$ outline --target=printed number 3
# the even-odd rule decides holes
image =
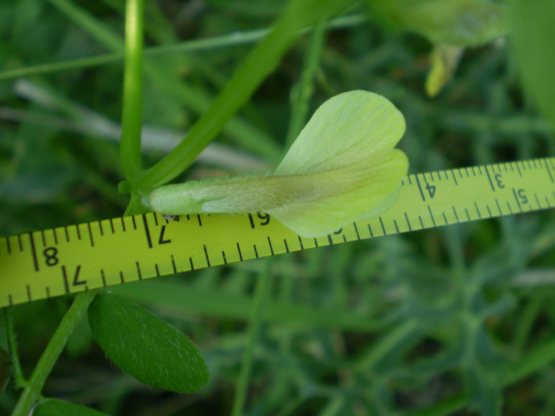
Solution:
[[[499,174],[495,174],[494,177],[497,185],[499,189],[501,189],[505,188],[505,185],[503,181],[502,182],[502,178],[501,174],[497,173]]]

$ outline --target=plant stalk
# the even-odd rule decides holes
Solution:
[[[292,92],[291,119],[288,129],[287,140],[287,148],[291,145],[300,132],[307,120],[309,111],[310,101],[312,97],[314,89],[313,83],[315,74],[317,70],[320,57],[325,38],[326,28],[326,21],[321,21],[315,27],[310,40],[305,61],[303,67],[300,80],[293,88]]]
[[[265,29],[258,29],[250,31],[238,32],[200,39],[190,40],[169,45],[161,45],[144,48],[144,57],[176,53],[191,52],[205,52],[235,46],[254,43],[262,39],[268,34],[269,30]],[[42,74],[46,74],[95,67],[118,62],[124,59],[124,50],[120,52],[101,54],[83,58],[69,59],[57,62],[53,62],[10,69],[0,71],[0,81],[25,77]],[[341,16],[329,22],[326,28],[333,29],[338,29],[355,27],[367,22],[366,16],[357,14],[355,15]]]
[[[88,291],[76,295],[71,306],[62,319],[60,323],[34,369],[33,373],[20,397],[11,416],[27,416],[40,395],[45,382],[63,349],[67,341],[81,320],[91,302],[94,298],[96,292],[88,292]]]
[[[120,147],[120,155],[121,165],[128,182],[133,184],[141,171],[141,131],[142,109],[142,66],[143,44],[143,18],[144,0],[128,0],[126,4],[125,43],[125,58],[122,117],[122,129]]]
[[[270,277],[270,269],[271,259],[267,259],[263,272],[258,277],[256,285],[255,295],[250,317],[246,348],[243,356],[239,378],[236,389],[236,394],[234,400],[232,412],[232,416],[241,416],[246,399],[249,382],[254,358],[254,352],[262,320],[263,305],[265,301],[269,285]]]
[[[23,388],[27,383],[24,376],[21,366],[18,353],[16,336],[14,328],[12,311],[12,307],[7,307],[2,310],[4,316],[8,348],[11,363],[13,367],[13,371],[15,384],[17,388]]]

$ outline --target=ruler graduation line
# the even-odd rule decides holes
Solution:
[[[197,215],[171,219],[152,213],[66,226],[0,238],[0,307],[141,280],[285,253],[471,221],[545,209],[555,208],[555,158],[540,159],[435,171],[409,175],[403,179],[399,199],[388,211],[377,217],[351,223],[325,236],[317,238],[301,238],[267,215]]]

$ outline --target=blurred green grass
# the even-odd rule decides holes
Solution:
[[[484,414],[501,403],[504,415],[553,415],[555,378],[555,313],[550,301],[555,292],[555,217],[553,212],[542,212],[309,251],[271,259],[271,297],[265,305],[263,329],[258,341],[247,405],[248,414],[384,414]],[[369,17],[367,21],[328,31],[315,74],[312,110],[330,95],[351,89],[367,89],[384,95],[397,104],[407,118],[408,131],[401,145],[410,157],[412,172],[501,161],[555,155],[553,128],[525,106],[509,47],[502,42],[466,52],[454,81],[433,101],[423,95],[430,46],[420,37],[384,30],[363,8],[349,12]],[[127,201],[115,188],[122,176],[113,129],[121,115],[122,64],[117,62],[0,81],[0,227],[2,235],[121,215]],[[112,368],[93,343],[85,322],[74,336],[47,384],[44,394],[91,405],[113,415],[228,414],[246,339],[253,286],[263,267],[263,260],[115,288],[149,306],[184,331],[200,346],[212,373],[212,383],[198,395],[177,396],[146,388]],[[0,78],[4,71],[119,51],[123,30],[122,1],[75,2],[80,13],[67,12],[58,1],[11,0],[0,4]],[[149,70],[145,72],[144,124],[155,129],[144,155],[150,164],[166,152],[156,137],[166,137],[169,147],[207,107],[251,46],[230,44],[222,48],[162,54],[147,59]],[[225,150],[196,164],[188,174],[200,176],[244,166],[271,166],[285,146],[291,114],[291,92],[302,71],[311,36],[305,34],[218,140]],[[146,45],[225,36],[232,42],[234,32],[266,29],[284,3],[266,0],[229,2],[218,0],[147,2]],[[69,302],[66,298],[18,306],[14,312],[24,370],[28,375]],[[9,413],[18,395],[11,384],[0,398],[0,413]]]

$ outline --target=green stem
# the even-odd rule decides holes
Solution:
[[[199,52],[241,45],[254,43],[265,37],[269,31],[265,29],[259,29],[250,31],[240,32],[207,38],[182,42],[171,45],[165,45],[149,47],[144,49],[144,57],[166,54],[189,52]],[[0,81],[4,80],[20,78],[35,75],[44,74],[95,67],[117,62],[121,61],[124,57],[124,52],[117,52],[82,58],[65,60],[60,62],[55,62],[36,65],[26,67],[0,71]],[[326,27],[330,29],[340,29],[354,27],[366,22],[366,17],[362,15],[351,15],[337,18],[331,21]]]
[[[49,2],[57,8],[61,12],[67,16],[78,27],[82,30],[91,34],[95,38],[96,38],[109,49],[122,50],[118,36],[102,29],[92,17],[74,2],[70,0],[49,0]]]
[[[133,183],[141,170],[141,141],[142,97],[142,61],[143,39],[143,12],[144,0],[128,0],[126,6],[125,63],[124,78],[122,122],[122,128],[120,148],[120,157],[123,171],[129,183]]]
[[[232,415],[237,416],[241,415],[246,399],[250,376],[253,363],[254,352],[258,335],[262,320],[262,310],[269,285],[270,275],[270,269],[271,259],[266,260],[265,268],[257,280],[254,300],[251,312],[246,348],[243,356],[239,378],[236,389],[236,393],[233,404]]]
[[[312,34],[308,48],[307,54],[300,80],[293,88],[292,94],[291,119],[288,130],[287,139],[287,147],[289,147],[300,132],[308,117],[310,100],[314,92],[313,83],[324,41],[326,30],[326,22],[322,21],[315,28]]]
[[[0,72],[0,81],[31,76],[35,75],[52,73],[64,71],[88,68],[115,62],[122,60],[124,54],[120,53],[112,53],[110,54],[105,54],[83,58],[75,59],[70,59],[59,62],[55,62],[30,66],[21,68],[17,68]]]
[[[136,194],[132,194],[128,205],[124,213],[124,216],[128,216],[145,213],[146,211],[143,205],[140,200],[140,196]]]
[[[6,331],[8,348],[10,356],[11,363],[13,367],[14,377],[15,383],[17,388],[23,388],[27,383],[24,376],[20,363],[17,346],[17,342],[14,327],[13,320],[12,307],[7,307],[2,310],[5,322]]]
[[[282,56],[296,38],[300,30],[337,12],[346,4],[349,0],[303,0],[301,1],[290,1],[274,28],[253,50],[234,74],[219,96],[209,110],[204,113],[188,134],[187,139],[181,142],[176,148],[139,178],[136,185],[142,192],[147,192],[171,180],[177,176],[190,165],[207,144],[213,140],[225,124],[251,96],[255,90],[276,66]]]
[[[357,359],[356,366],[356,371],[367,373],[374,370],[378,363],[380,363],[390,352],[395,350],[402,345],[407,345],[407,343],[416,338],[422,331],[421,325],[415,320],[407,320],[386,333],[365,352],[361,357]]]
[[[77,295],[74,300],[71,306],[63,318],[39,360],[28,383],[20,397],[11,416],[27,416],[35,402],[40,396],[44,384],[70,336],[80,321],[95,296],[95,292],[85,292]]]
[[[542,369],[544,369],[555,360],[555,341],[550,341],[522,354],[522,358],[507,366],[505,374],[500,382],[503,387],[507,387],[530,376]],[[442,416],[454,414],[469,405],[471,398],[467,393],[462,393],[455,396],[435,404],[430,407],[414,412],[407,413],[413,416]]]

